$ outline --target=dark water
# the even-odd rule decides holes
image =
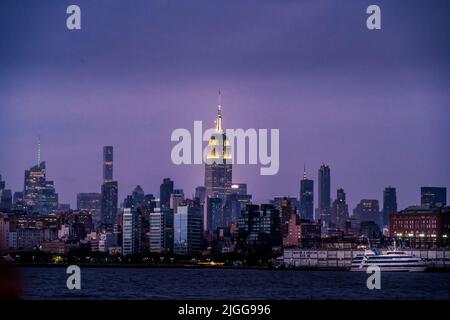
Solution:
[[[450,299],[450,273],[382,273],[381,278],[381,290],[367,290],[366,282],[368,274],[356,272],[295,271],[232,269],[172,269],[142,268],[81,268],[81,290],[69,290],[66,286],[67,275],[65,268],[21,268],[24,284],[23,299],[239,299],[390,299]]]

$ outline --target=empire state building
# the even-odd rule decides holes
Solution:
[[[210,138],[208,142],[208,147],[207,160],[205,166],[205,179],[206,197],[219,197],[225,200],[226,196],[231,193],[232,177],[232,170],[230,146],[230,142],[224,132],[222,125],[222,117],[220,99],[220,93],[219,96],[219,101],[215,125],[215,131]]]

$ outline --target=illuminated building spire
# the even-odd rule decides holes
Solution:
[[[304,164],[304,165],[303,180],[307,180],[306,169],[306,164]]]
[[[218,109],[215,123],[216,125],[216,132],[219,133],[223,133],[222,121],[221,108],[221,91],[219,91],[218,102]]]

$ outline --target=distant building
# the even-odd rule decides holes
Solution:
[[[27,228],[19,228],[16,230],[17,234],[17,249],[19,250],[26,251],[37,250],[43,241],[43,231],[39,229],[29,227]]]
[[[11,190],[7,189],[0,189],[0,210],[11,210],[13,207],[12,197],[12,193]]]
[[[243,196],[243,195],[247,195],[247,184],[245,183],[232,183],[231,188],[231,192],[238,195]]]
[[[362,221],[360,225],[360,235],[366,238],[371,239],[378,239],[381,237],[382,233],[381,234],[380,226],[373,221]]]
[[[155,208],[154,211],[150,213],[149,224],[150,222],[149,235],[149,251],[155,253],[165,253],[165,217],[163,212],[161,212],[160,208]]]
[[[118,203],[118,185],[117,181],[113,181],[113,146],[103,146],[103,183],[101,189],[101,217],[100,221],[102,224],[111,226],[116,223],[116,219]]]
[[[67,204],[61,203],[58,205],[58,211],[64,211],[62,212],[69,211],[71,210],[70,205],[71,204]]]
[[[32,213],[36,212],[45,215],[58,209],[58,195],[55,190],[53,181],[46,180],[46,165],[44,160],[28,170],[25,171],[24,188],[24,199],[28,212]]]
[[[174,183],[170,178],[166,178],[162,180],[164,181],[163,182],[160,187],[160,204],[161,208],[167,207],[168,209],[170,206],[170,197],[174,190]]]
[[[224,214],[224,199],[220,197],[217,196],[213,197],[207,197],[207,229],[210,233],[214,232],[217,228],[221,228],[226,227],[226,224]]]
[[[203,205],[205,204],[206,194],[206,188],[203,186],[197,186],[195,190],[195,198],[198,198],[200,202],[201,205]]]
[[[346,202],[346,195],[343,189],[341,188],[337,190],[337,195],[332,207],[331,213],[331,217],[330,221],[333,227],[337,228],[340,230],[345,230],[346,223],[349,218],[348,206]]]
[[[224,221],[223,226],[228,227],[232,224],[237,222],[240,217],[243,209],[245,210],[246,205],[251,203],[252,195],[246,194],[243,189],[233,189],[232,193],[226,197],[225,204],[223,209],[224,213]]]
[[[155,253],[173,253],[173,249],[174,243],[173,244],[174,234],[174,217],[173,210],[169,208],[162,208],[156,207],[154,211],[150,213],[149,218],[149,222],[150,226],[149,231],[149,251]]]
[[[184,193],[182,189],[175,189],[171,195],[170,198],[170,209],[172,209],[176,214],[178,206],[183,203],[184,199]]]
[[[139,208],[144,204],[145,200],[145,195],[144,191],[140,185],[138,185],[133,189],[132,193],[132,197],[134,204],[137,207],[135,208]]]
[[[316,217],[316,219],[320,219],[327,227],[330,221],[331,209],[331,182],[330,167],[324,164],[322,164],[318,172],[318,209],[319,217]]]
[[[201,208],[198,204],[186,204],[186,205],[178,207],[178,212],[174,214],[174,253],[180,255],[193,255],[200,254],[202,249],[203,222]]]
[[[9,248],[9,239],[10,227],[9,222],[8,215],[3,213],[0,213],[0,253],[2,253],[8,250]]]
[[[447,194],[446,196],[447,191],[445,187],[421,187],[421,205],[428,205],[431,207],[445,207],[447,204]]]
[[[124,208],[122,219],[122,254],[124,255],[135,254],[139,252],[139,239],[138,216],[136,208]]]
[[[13,197],[13,209],[15,210],[22,211],[26,211],[26,205],[24,199],[24,193],[19,191],[20,192],[14,192]]]
[[[292,213],[289,220],[288,225],[288,230],[287,234],[283,237],[283,246],[286,247],[297,247],[301,245],[301,232],[300,219],[297,214],[293,213]]]
[[[103,182],[105,183],[113,181],[113,147],[111,146],[104,146],[103,149]]]
[[[116,223],[117,208],[118,200],[118,185],[117,181],[109,181],[111,182],[106,182],[102,184],[101,197],[101,223],[105,225],[112,225]]]
[[[208,143],[207,163],[205,165],[205,181],[204,185],[206,189],[206,197],[219,197],[225,200],[226,196],[231,193],[232,179],[232,173],[231,154],[230,143],[224,132],[222,124],[221,106],[219,102],[215,124],[216,124],[215,130]]]
[[[300,214],[301,218],[306,219],[310,221],[314,221],[314,181],[307,178],[306,169],[305,168],[302,180],[300,182],[300,198],[299,196],[300,202]]]
[[[359,222],[366,221],[372,221],[381,226],[382,222],[382,216],[380,212],[378,200],[374,199],[362,199],[355,209],[353,211],[353,215]]]
[[[272,204],[262,204],[260,208],[258,205],[247,205],[246,209],[241,217],[238,221],[238,232],[240,241],[247,244],[252,244],[272,246],[277,246],[282,244],[280,213]]]
[[[287,201],[289,201],[290,204],[293,209],[298,209],[300,208],[300,204],[298,199],[296,197],[286,196],[275,196],[270,200],[270,204],[274,206],[277,210],[280,210],[283,204]]]
[[[384,189],[383,196],[383,221],[382,226],[388,226],[389,224],[390,215],[396,212],[397,212],[397,205],[396,188],[391,187],[387,187]]]
[[[101,215],[102,201],[102,197],[100,193],[77,193],[77,210],[85,210],[90,212],[92,216],[94,225],[97,226],[101,224]]]
[[[6,182],[2,180],[2,176],[0,174],[0,190],[1,190],[5,189],[6,185]]]

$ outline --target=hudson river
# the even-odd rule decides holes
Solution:
[[[67,275],[65,268],[20,268],[23,284],[23,299],[235,299],[239,300],[252,299],[394,299],[450,299],[450,273],[381,273],[381,290],[368,290],[366,284],[368,274],[356,272],[307,271],[287,270],[223,269],[151,268],[81,268],[81,290],[69,290],[66,286]]]

